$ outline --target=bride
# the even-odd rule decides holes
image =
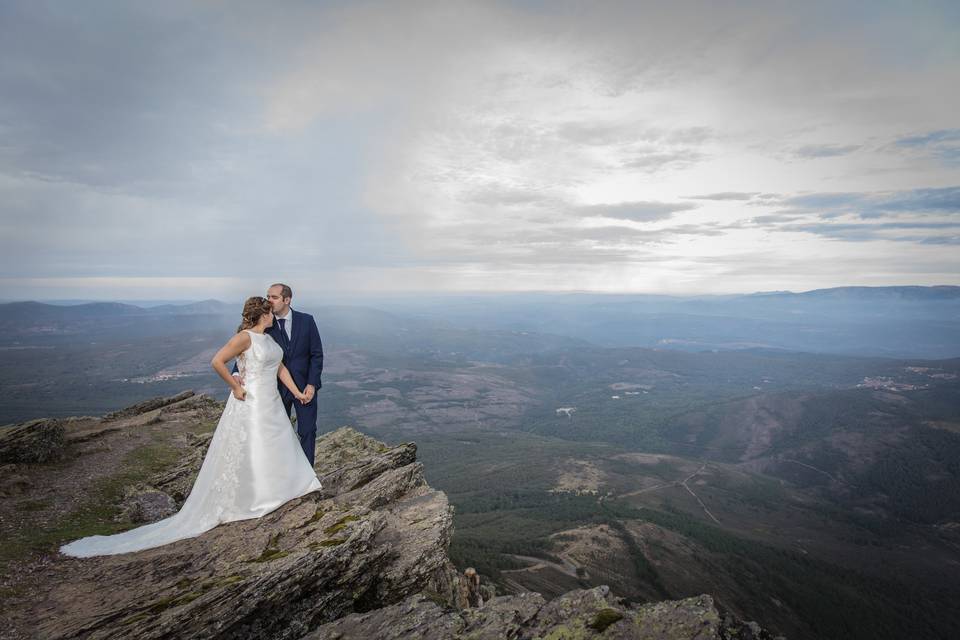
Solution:
[[[277,377],[302,403],[307,400],[282,363],[283,349],[264,331],[274,323],[270,302],[262,297],[251,297],[245,303],[240,327],[235,335],[213,357],[212,366],[232,389],[192,489],[178,513],[165,519],[114,535],[94,535],[74,541],[61,547],[62,554],[78,557],[119,554],[151,548],[199,535],[221,523],[261,517],[290,500],[321,488],[321,484],[305,455],[284,408],[277,386]],[[227,370],[226,363],[236,357],[244,387]]]

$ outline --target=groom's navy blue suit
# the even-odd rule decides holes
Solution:
[[[313,317],[309,314],[296,311],[291,308],[288,317],[293,319],[290,339],[282,332],[276,319],[272,326],[265,331],[284,351],[283,361],[298,389],[305,390],[306,385],[313,385],[316,390],[320,389],[323,364],[323,351],[318,329]],[[302,404],[293,395],[278,379],[278,389],[288,416],[292,404],[295,408],[297,419],[297,433],[304,452],[311,465],[314,465],[317,415],[317,394],[306,404]]]

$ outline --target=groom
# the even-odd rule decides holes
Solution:
[[[297,420],[297,431],[301,446],[309,462],[313,467],[316,436],[317,409],[316,390],[321,387],[320,378],[323,366],[323,349],[317,326],[312,315],[293,310],[290,306],[293,291],[286,284],[278,283],[268,288],[266,297],[271,304],[275,322],[266,332],[284,350],[283,363],[289,371],[295,383],[306,394],[307,402],[295,404]],[[278,382],[279,391],[288,416],[296,399],[283,384]],[[235,364],[234,375],[238,375]]]

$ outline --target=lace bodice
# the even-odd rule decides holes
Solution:
[[[250,330],[245,330],[251,337],[251,346],[237,357],[238,371],[243,378],[245,387],[262,380],[276,385],[277,372],[283,356],[283,350],[269,335],[256,333]]]

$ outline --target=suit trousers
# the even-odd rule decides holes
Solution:
[[[312,467],[315,462],[315,447],[317,428],[318,399],[316,393],[310,403],[304,405],[293,397],[285,388],[286,393],[280,392],[287,415],[290,415],[291,405],[296,409],[296,431],[303,450]]]

